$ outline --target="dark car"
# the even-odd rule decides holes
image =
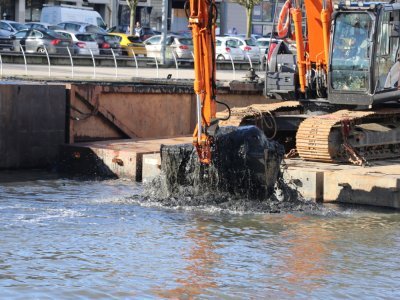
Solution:
[[[157,34],[149,27],[144,27],[141,29],[143,29],[141,37],[140,37],[142,41],[144,41],[149,38]]]
[[[30,29],[26,29],[19,31],[10,37],[13,41],[13,47],[14,51],[21,51],[21,46],[25,52],[32,53],[45,53],[46,49],[49,54],[68,54],[68,47],[72,47],[72,41],[55,32],[50,30]]]
[[[98,45],[100,50],[100,55],[112,55],[112,51],[113,51],[115,55],[122,55],[122,50],[117,36],[106,34],[102,34],[96,33],[98,34],[93,34]]]
[[[0,22],[0,49],[6,49],[11,50],[13,47],[13,42],[10,37],[14,34],[20,30],[28,28],[25,25],[14,21],[2,20]]]
[[[4,36],[0,36],[0,49],[3,50],[7,49],[8,50],[12,50],[13,48],[13,40],[9,37]]]
[[[0,22],[0,36],[10,37],[13,34],[19,31],[27,28],[25,25],[14,21],[2,20]]]

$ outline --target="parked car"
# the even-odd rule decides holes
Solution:
[[[140,38],[136,36],[124,34],[125,33],[109,33],[109,35],[112,35],[116,37],[119,41],[120,45],[122,49],[122,54],[125,55],[129,56],[133,56],[133,52],[137,56],[147,56],[147,52],[144,44]]]
[[[235,40],[230,37],[216,37],[216,59],[221,61],[226,60],[244,60],[244,53],[239,47],[236,40]]]
[[[260,51],[254,39],[252,38],[235,37],[237,36],[233,37],[229,38],[232,39],[236,41],[237,42],[237,46],[243,50],[245,54],[245,59],[249,58],[253,61],[260,61]]]
[[[270,39],[271,38],[260,38],[256,40],[256,44],[259,48],[260,56],[267,54],[267,51],[269,47]]]
[[[139,37],[144,41],[149,38],[157,34],[149,27],[144,27],[142,28],[143,30],[143,34]]]
[[[0,36],[0,49],[3,50],[12,50],[13,48],[13,40],[9,37],[4,36]]]
[[[98,45],[100,51],[100,55],[112,55],[112,51],[113,51],[115,55],[122,55],[122,51],[121,47],[119,43],[119,39],[115,36],[114,35],[99,33],[93,34],[93,35]]]
[[[88,33],[76,33],[70,32],[63,30],[56,30],[56,32],[71,40],[73,44],[73,54],[84,55],[99,55],[100,53],[99,49],[98,44],[93,35],[94,34]]]
[[[166,57],[172,59],[172,52],[176,58],[192,58],[193,42],[191,38],[183,37],[179,36],[167,35],[166,40]],[[147,51],[147,57],[155,57],[159,59],[161,58],[161,49],[162,45],[161,43],[162,35],[156,35],[144,41],[145,46]]]
[[[19,31],[27,28],[24,24],[13,21],[5,20],[1,20],[0,23],[0,36],[10,37],[13,34]]]
[[[13,42],[10,37],[14,34],[20,30],[28,28],[25,25],[14,21],[2,20],[0,22],[0,49],[5,50],[3,49],[12,50],[13,48]]]
[[[32,29],[53,30],[62,29],[61,27],[57,25],[53,25],[48,23],[34,22],[28,22],[24,24],[28,29]]]
[[[67,47],[72,47],[72,41],[55,32],[50,30],[45,31],[38,29],[26,29],[19,31],[11,36],[13,43],[13,47],[14,51],[21,51],[21,46],[25,52],[33,53],[37,52],[39,53],[43,53],[47,50],[48,53],[56,54],[68,54]]]
[[[62,29],[73,32],[88,33],[105,33],[107,32],[103,29],[97,26],[93,25],[89,23],[79,22],[63,22],[58,24],[61,28]]]

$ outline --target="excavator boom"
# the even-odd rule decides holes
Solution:
[[[196,96],[197,118],[197,124],[193,136],[193,143],[197,150],[201,162],[207,164],[211,164],[211,156],[214,136],[218,123],[216,116],[216,90],[215,81],[216,73],[215,50],[215,24],[217,11],[215,4],[215,0],[190,0],[189,28],[191,28],[194,48],[194,69],[195,73],[194,88]]]

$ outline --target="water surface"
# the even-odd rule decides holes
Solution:
[[[187,299],[267,299],[384,298],[396,298],[400,296],[397,286],[400,278],[400,259],[398,253],[400,242],[400,214],[394,211],[353,208],[334,208],[339,213],[301,214],[238,214],[209,210],[172,209],[139,206],[130,196],[140,194],[143,187],[130,181],[82,181],[56,178],[46,173],[1,172],[0,177],[0,298],[7,299]]]

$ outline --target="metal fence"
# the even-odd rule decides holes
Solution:
[[[165,65],[160,64],[159,58],[155,57],[145,57],[137,55],[133,50],[127,55],[122,55],[113,49],[102,49],[102,55],[95,54],[89,47],[86,55],[76,55],[73,49],[68,47],[59,47],[60,49],[50,51],[44,46],[40,52],[32,53],[27,53],[24,47],[20,46],[19,51],[0,51],[0,76],[35,76],[60,77],[78,78],[83,76],[95,79],[103,76],[116,78],[131,77],[148,77],[157,78],[164,77],[166,72],[169,78],[173,77],[179,79],[190,79],[189,73],[193,73],[193,58],[187,59],[180,59],[172,51]],[[234,60],[231,55],[229,61],[217,61],[217,79],[224,80],[233,80],[240,79],[247,70],[256,66],[258,71],[263,71],[263,64],[258,61],[252,61],[248,55],[245,60]],[[98,72],[98,70],[106,67],[108,71]],[[110,73],[111,68],[114,70]],[[23,67],[21,71],[21,64]]]

